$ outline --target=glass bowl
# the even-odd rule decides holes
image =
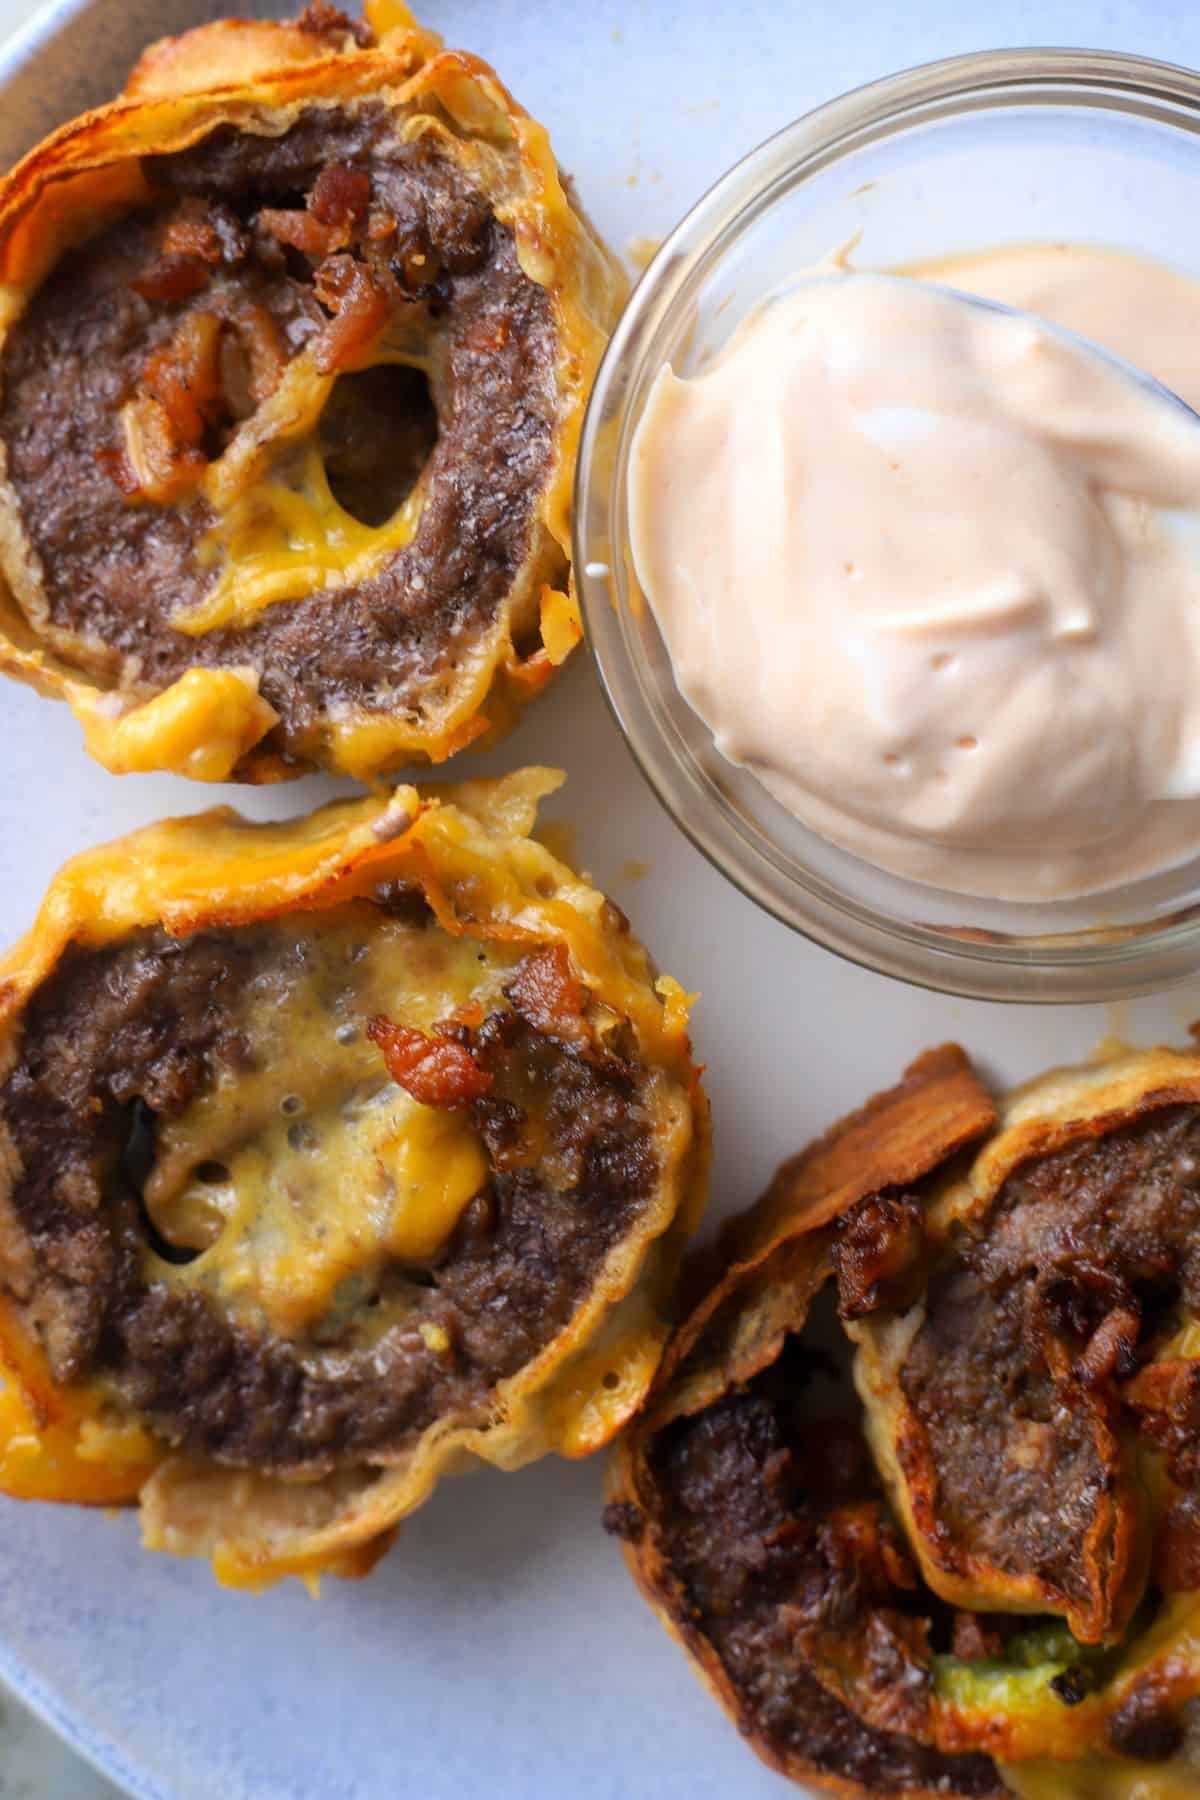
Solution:
[[[591,648],[617,722],[660,800],[701,851],[747,895],[793,928],[855,962],[917,984],[982,999],[1090,1002],[1175,986],[1200,971],[1200,859],[1132,886],[1069,902],[1024,905],[959,896],[883,873],[821,839],[776,803],[753,775],[727,761],[675,686],[669,658],[631,567],[625,467],[648,387],[665,360],[683,374],[703,367],[754,303],[805,265],[856,238],[855,266],[884,267],[1023,241],[1069,240],[1141,252],[1200,276],[1200,236],[1186,224],[1200,217],[1200,75],[1127,55],[1068,50],[1019,50],[961,56],[887,78],[822,106],[753,151],[706,194],[666,240],[635,290],[599,371],[583,433],[575,499],[575,566]]]

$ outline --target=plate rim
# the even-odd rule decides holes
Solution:
[[[91,1769],[132,1800],[184,1800],[178,1793],[173,1793],[138,1773],[130,1764],[115,1739],[95,1727],[78,1708],[70,1706],[43,1682],[0,1634],[0,1684],[44,1726]]]

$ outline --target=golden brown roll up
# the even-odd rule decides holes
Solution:
[[[996,1106],[960,1051],[951,1045],[919,1059],[904,1078],[791,1162],[692,1275],[694,1310],[671,1344],[647,1407],[618,1452],[608,1516],[642,1588],[761,1755],[785,1773],[839,1794],[976,1797],[1013,1792],[1033,1800],[1171,1800],[1200,1790],[1200,1434],[1200,1056],[1159,1050],[1042,1077]]]
[[[28,1499],[139,1501],[148,1546],[211,1557],[222,1580],[254,1586],[282,1575],[362,1572],[444,1473],[482,1460],[508,1470],[551,1450],[578,1457],[605,1443],[642,1400],[667,1336],[662,1314],[706,1183],[708,1113],[688,1047],[686,996],[653,970],[620,912],[530,836],[538,799],[560,779],[536,768],[503,780],[338,803],[292,824],[250,825],[227,809],[164,823],[74,859],[54,881],[32,930],[0,969],[0,1490]]]
[[[318,5],[292,25],[226,21],[151,47],[121,98],[54,133],[0,185],[0,668],[71,704],[93,755],[115,772],[165,768],[205,779],[276,780],[316,766],[365,778],[414,758],[438,761],[506,721],[515,703],[541,687],[581,635],[569,575],[571,482],[586,393],[626,284],[559,174],[546,136],[483,63],[400,21],[404,8],[372,6],[378,32]]]

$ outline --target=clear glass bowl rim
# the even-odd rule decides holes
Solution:
[[[624,462],[598,453],[600,434],[620,416],[632,372],[667,312],[693,291],[727,242],[786,191],[857,149],[922,123],[985,110],[1038,104],[1101,109],[1200,133],[1200,72],[1123,52],[1042,47],[976,52],[923,64],[849,91],[798,118],[735,163],[695,204],[665,239],[630,297],[597,373],[581,436],[574,495],[574,569],[589,645],[609,707],[645,778],[668,813],[703,855],[746,896],[789,927],[855,964],[918,986],[975,999],[1016,1002],[1079,1003],[1118,999],[1179,986],[1200,971],[1200,904],[1187,906],[1179,916],[1118,931],[970,942],[881,912],[857,898],[836,896],[825,881],[804,885],[742,837],[714,801],[688,778],[633,673],[607,571],[613,504]]]

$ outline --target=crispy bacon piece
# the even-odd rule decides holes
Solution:
[[[920,1204],[909,1194],[870,1196],[848,1211],[839,1224],[831,1252],[838,1285],[839,1307],[843,1318],[859,1318],[884,1305],[903,1305],[909,1290],[922,1272],[924,1241]]]
[[[249,242],[244,228],[230,209],[188,198],[166,223],[159,258],[132,283],[133,290],[149,301],[175,302],[190,297],[207,283],[213,270],[222,263],[234,264],[244,256]]]
[[[875,1499],[844,1503],[830,1511],[818,1527],[818,1540],[825,1566],[845,1582],[856,1584],[865,1594],[888,1598],[897,1587],[909,1590],[916,1589],[916,1575],[898,1532]]]
[[[1141,1312],[1135,1304],[1117,1304],[1100,1322],[1074,1366],[1074,1376],[1083,1386],[1095,1389],[1101,1388],[1115,1377],[1126,1377],[1136,1366],[1134,1353],[1141,1327]]]
[[[263,208],[256,215],[256,225],[278,241],[318,261],[343,247],[348,240],[342,226],[318,219],[310,210],[295,208],[283,209]]]
[[[223,415],[236,420],[247,416],[275,390],[287,360],[275,322],[263,306],[249,304],[227,319],[210,310],[191,312],[182,319],[172,339],[146,359],[137,391],[121,410],[125,441],[122,449],[102,448],[95,458],[126,497],[170,502],[201,478],[208,463],[203,444],[207,432]]]
[[[315,272],[314,287],[318,300],[335,315],[313,342],[314,361],[320,373],[333,373],[349,366],[374,342],[386,323],[391,309],[392,297],[384,287],[378,274],[348,255],[334,255],[322,262]]]
[[[182,320],[173,338],[147,358],[138,392],[120,410],[125,442],[119,450],[107,447],[97,452],[97,461],[127,498],[146,498],[165,503],[175,499],[201,477],[207,462],[202,449],[203,437],[221,397],[219,346],[221,320],[211,312],[193,312]]]
[[[1200,1364],[1191,1359],[1151,1361],[1143,1367],[1122,1387],[1121,1396],[1124,1402],[1142,1415],[1142,1427],[1153,1432],[1156,1426],[1166,1428],[1172,1425],[1194,1431],[1200,1424]]]
[[[165,229],[162,248],[166,256],[188,256],[216,267],[223,259],[223,241],[215,223],[207,214],[184,208],[172,216]]]
[[[131,500],[141,493],[139,479],[126,450],[108,446],[97,450],[94,454],[96,463],[126,498]]]
[[[160,403],[173,436],[180,447],[198,448],[220,393],[219,355],[220,319],[212,312],[191,312],[181,322],[171,341],[146,359],[138,393]]]
[[[366,172],[343,164],[332,164],[320,171],[305,208],[262,208],[256,216],[256,225],[278,241],[300,251],[315,261],[319,261],[347,247],[366,226],[370,202],[370,179]]]
[[[189,254],[163,254],[144,273],[131,282],[134,291],[147,301],[173,303],[188,298],[206,285],[211,272],[205,262]]]
[[[560,943],[541,948],[524,959],[505,991],[515,1010],[536,1029],[563,1041],[580,1042],[587,1036],[582,1016],[588,1000],[588,991],[574,970],[566,946]]]
[[[368,1022],[367,1034],[380,1050],[391,1078],[421,1104],[445,1108],[460,1107],[489,1093],[493,1077],[477,1065],[468,1046],[448,1035],[428,1035],[415,1028],[397,1024],[380,1015]]]
[[[320,171],[308,200],[309,210],[322,224],[350,229],[360,227],[366,219],[370,203],[371,183],[367,172],[342,164],[330,164]]]
[[[313,37],[331,39],[337,47],[349,37],[359,48],[368,48],[373,44],[374,38],[369,26],[362,20],[356,21],[326,0],[310,0],[296,21],[296,28]]]
[[[180,442],[174,430],[166,407],[156,399],[139,394],[121,410],[126,444],[122,452],[110,453],[111,463],[103,463],[128,499],[141,498],[165,504],[177,499],[200,479],[206,465],[204,457],[198,450]]]
[[[228,322],[229,328],[222,340],[222,391],[235,417],[244,416],[264,402],[275,391],[286,367],[287,357],[277,324],[265,307],[259,304],[249,304],[241,308]],[[234,345],[245,360],[244,375],[245,395],[240,392],[244,373],[235,370],[230,359]]]

